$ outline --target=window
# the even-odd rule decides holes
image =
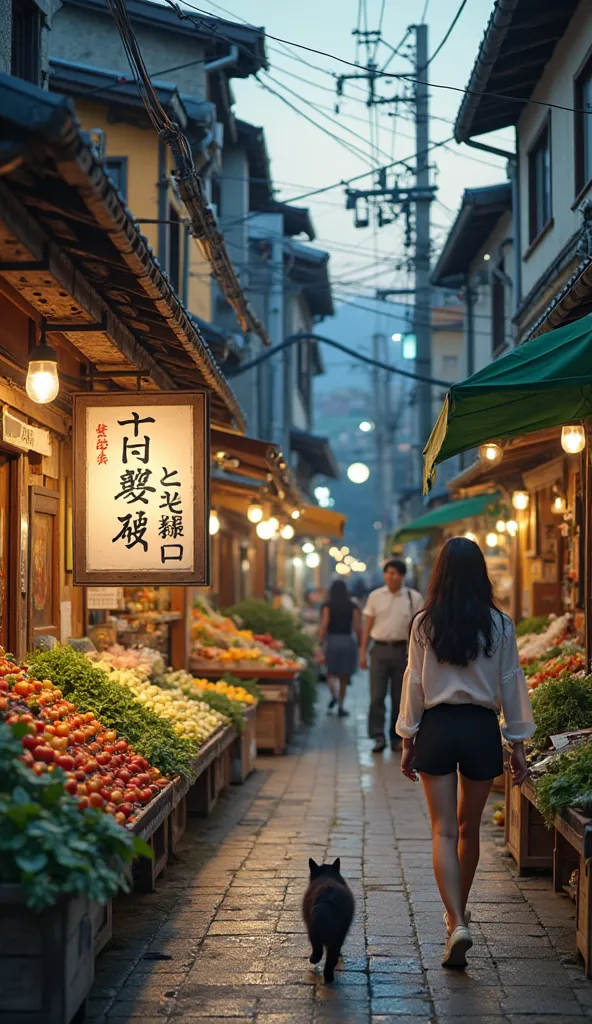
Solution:
[[[505,271],[503,258],[493,270],[491,280],[491,305],[492,327],[492,355],[496,356],[506,345],[505,329],[506,309],[506,300],[504,280]]]
[[[124,200],[127,201],[127,157],[109,157],[104,160],[106,170],[111,180],[120,193]]]
[[[180,248],[181,230],[180,220],[175,208],[170,204],[169,209],[168,242],[168,250],[167,269],[170,281],[175,292],[179,293],[180,285],[181,259]]]
[[[592,181],[592,57],[590,57],[575,80],[574,99],[575,117],[575,188],[576,196]]]
[[[529,243],[534,242],[551,221],[552,214],[551,193],[551,162],[550,139],[550,119],[547,119],[528,156],[529,194]]]
[[[34,84],[39,84],[40,76],[40,52],[41,12],[37,5],[31,0],[13,0],[12,9],[11,68],[11,74],[19,78]]]

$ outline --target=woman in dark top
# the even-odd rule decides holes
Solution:
[[[341,580],[336,580],[331,585],[327,601],[323,606],[319,637],[325,646],[325,653],[328,681],[331,697],[328,710],[331,711],[337,703],[339,717],[346,717],[349,713],[343,708],[347,687],[351,677],[357,669],[358,657],[358,647],[361,637],[361,621],[360,610],[349,594],[346,584]],[[340,682],[337,690],[336,679]]]

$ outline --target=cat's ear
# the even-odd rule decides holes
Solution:
[[[319,867],[313,858],[309,858],[309,866],[312,877],[313,876],[318,873],[319,869]]]
[[[340,858],[337,858],[334,862],[332,866],[332,867],[335,871],[339,873],[340,871]]]

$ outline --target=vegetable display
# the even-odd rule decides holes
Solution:
[[[559,755],[551,760],[547,770],[536,782],[537,806],[550,827],[555,815],[568,807],[580,808],[585,814],[592,815],[592,744],[587,743],[566,754]]]
[[[531,633],[521,636],[517,642],[521,664],[526,665],[532,662],[549,657],[549,651],[565,642],[573,628],[573,617],[571,613],[551,619],[548,626],[539,633]]]
[[[0,818],[2,822],[0,833],[0,883],[17,883],[24,889],[28,905],[38,910],[54,905],[61,895],[84,893],[97,903],[105,903],[121,889],[130,890],[125,870],[136,855],[153,855],[147,844],[124,829],[110,816],[92,808],[80,812],[76,801],[65,790],[66,777],[58,767],[51,773],[36,774],[22,761],[23,747],[21,741],[29,735],[26,722],[12,727],[0,722]]]
[[[107,673],[90,662],[86,655],[75,651],[66,645],[46,652],[35,653],[30,659],[29,672],[36,679],[49,679],[60,688],[64,695],[74,702],[79,712],[92,713],[108,729],[117,729],[127,741],[133,745],[137,753],[168,776],[188,776],[197,753],[197,744],[192,740],[179,736],[172,723],[136,699],[129,688],[117,682]]]
[[[172,725],[176,733],[183,739],[193,741],[200,745],[218,730],[228,724],[228,719],[204,702],[188,699],[180,688],[164,689],[148,681],[130,669],[114,669],[99,660],[96,664],[97,669],[103,670],[110,682],[128,688],[142,706]]]
[[[198,660],[236,666],[247,664],[266,668],[295,670],[303,666],[293,650],[282,643],[278,649],[257,640],[253,629],[240,629],[232,619],[214,610],[205,599],[200,597],[195,600],[191,633],[193,658]]]
[[[559,678],[547,681],[538,686],[531,699],[536,728],[532,741],[533,748],[542,751],[550,746],[550,737],[570,731],[587,728],[592,725],[592,676],[580,678],[568,675],[564,675]]]

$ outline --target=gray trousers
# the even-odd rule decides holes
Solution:
[[[368,733],[371,738],[377,739],[385,736],[385,699],[390,690],[391,704],[390,741],[398,742],[395,727],[399,711],[403,677],[407,663],[407,645],[390,646],[374,645],[370,658],[370,702],[368,726]]]

